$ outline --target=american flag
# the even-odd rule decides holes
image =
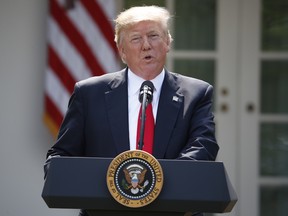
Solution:
[[[119,60],[116,46],[114,42],[113,19],[115,19],[116,7],[115,0],[49,0],[49,8],[47,46],[48,58],[45,82],[45,95],[44,120],[53,135],[56,136],[67,108],[69,98],[73,91],[75,82],[92,76],[96,76],[115,71],[119,69]]]

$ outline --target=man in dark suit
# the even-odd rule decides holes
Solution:
[[[150,80],[155,86],[152,104],[155,123],[153,154],[157,159],[164,159],[215,160],[219,149],[215,137],[215,126],[211,110],[212,102],[213,87],[205,82],[170,72],[164,68],[166,56],[169,51],[172,40],[168,27],[170,15],[166,9],[153,6],[131,8],[121,13],[116,20],[116,29],[115,39],[121,58],[128,66],[121,71],[87,79],[76,83],[74,91],[69,102],[68,110],[60,129],[57,141],[47,153],[47,166],[49,163],[49,159],[54,156],[114,157],[124,151],[137,148],[136,133],[138,113],[141,104],[138,100],[139,89],[143,81]],[[83,210],[82,215],[86,215]]]

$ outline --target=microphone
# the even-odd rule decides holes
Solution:
[[[146,113],[146,109],[148,104],[152,102],[153,96],[154,86],[152,82],[147,80],[148,81],[144,81],[141,86],[140,89],[139,98],[138,96],[139,101],[142,105],[141,116],[141,122],[140,133],[140,137],[138,145],[139,149],[142,150],[143,148],[144,142],[143,144],[144,136],[145,127]]]
[[[140,88],[139,98],[138,98],[140,103],[143,103],[143,98],[144,100],[144,101],[146,104],[147,102],[146,107],[148,103],[151,103],[153,98],[153,96],[154,86],[152,82],[147,80],[143,82]],[[145,101],[146,100],[148,101]]]

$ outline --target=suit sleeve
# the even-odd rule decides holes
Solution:
[[[80,89],[77,83],[76,84],[72,95],[69,101],[68,108],[67,112],[61,125],[57,139],[55,143],[48,151],[46,157],[46,161],[44,165],[44,169],[45,175],[49,167],[50,161],[52,157],[65,156],[79,156],[83,155],[84,150],[82,145],[84,141],[84,125],[83,104]]]
[[[191,117],[189,121],[189,125],[188,136],[187,141],[184,147],[180,153],[177,159],[200,160],[204,160],[215,161],[219,148],[215,136],[215,129],[214,116],[212,112],[212,106],[213,88],[210,84],[206,89],[203,94],[195,105],[192,110],[187,110],[192,113]]]

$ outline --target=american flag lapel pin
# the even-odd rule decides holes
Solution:
[[[179,97],[177,96],[173,96],[172,101],[178,102],[179,101]]]

